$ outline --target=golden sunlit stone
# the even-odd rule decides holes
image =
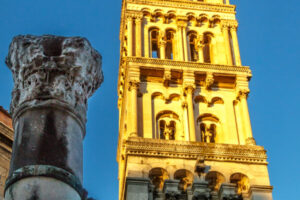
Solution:
[[[242,66],[241,61],[237,36],[238,23],[236,19],[235,6],[230,4],[228,0],[206,0],[202,1],[190,0],[123,0],[120,37],[121,43],[121,58],[119,72],[118,92],[119,96],[118,104],[119,110],[119,141],[117,158],[119,165],[119,200],[162,199],[204,199],[208,198],[217,199],[251,199],[255,200],[272,199],[272,187],[269,180],[266,152],[263,147],[257,146],[253,137],[247,103],[247,97],[249,93],[249,81],[252,75],[249,67]],[[199,156],[204,158],[206,166],[210,166],[209,172],[205,172],[203,179],[195,173],[195,164]]]

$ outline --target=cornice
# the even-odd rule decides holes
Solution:
[[[267,164],[267,157],[266,152],[263,147],[259,146],[223,144],[210,144],[198,142],[178,141],[159,140],[155,139],[137,138],[130,138],[124,141],[123,145],[126,155],[138,156],[157,157],[173,158],[186,159],[196,159],[200,155],[204,155],[206,160],[214,161],[233,162],[255,164]]]
[[[177,61],[165,59],[148,58],[138,57],[125,57],[124,60],[127,64],[132,63],[143,66],[149,66],[154,68],[157,67],[163,68],[170,67],[173,69],[188,69],[198,71],[209,71],[211,72],[212,70],[217,73],[228,73],[232,74],[241,73],[245,74],[249,77],[251,77],[252,73],[249,67],[245,66],[241,66],[221,65],[215,64],[199,63],[195,62]]]
[[[6,126],[6,125],[1,122],[0,123],[0,134],[4,135],[4,136],[12,141],[13,141],[13,135],[14,131],[10,128]]]
[[[234,13],[235,13],[235,10],[236,6],[234,5],[215,4],[200,2],[190,1],[184,0],[127,0],[127,3],[131,3],[147,5],[155,6],[170,7],[171,4],[173,8],[178,8],[198,10],[210,11],[215,12]]]

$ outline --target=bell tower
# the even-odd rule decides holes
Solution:
[[[219,200],[223,199],[266,200],[272,200],[272,187],[269,180],[266,152],[263,147],[257,145],[253,136],[248,109],[247,100],[249,92],[249,82],[252,76],[250,68],[242,65],[241,60],[237,35],[238,24],[235,14],[235,6],[226,0],[123,0],[120,31],[121,53],[118,88],[119,128],[119,139],[117,159],[119,166],[119,200],[167,200],[171,199],[186,200],[208,199]]]

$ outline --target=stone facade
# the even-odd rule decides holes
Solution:
[[[119,125],[119,141],[117,158],[119,165],[119,200],[147,199],[156,200],[179,199],[246,199],[252,200],[267,199],[272,199],[272,187],[269,180],[266,151],[262,146],[256,145],[252,131],[247,102],[249,91],[249,82],[252,76],[250,68],[242,65],[239,49],[237,34],[238,23],[236,19],[235,6],[230,4],[229,0],[164,0],[123,0],[122,8],[120,37],[121,43],[121,56],[119,72],[118,92],[119,96],[118,105],[120,114]],[[195,166],[199,157],[203,157],[206,165],[211,167],[201,180],[195,171]]]
[[[3,195],[5,183],[9,171],[10,161],[12,151],[13,135],[12,121],[10,116],[8,112],[0,106],[0,200],[4,199],[3,198]]]

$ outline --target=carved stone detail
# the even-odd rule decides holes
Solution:
[[[6,59],[6,63],[13,73],[14,85],[10,110],[16,120],[19,111],[29,107],[42,106],[53,104],[63,106],[74,112],[84,125],[86,120],[87,100],[101,84],[103,80],[103,76],[101,68],[101,62],[102,58],[100,54],[92,48],[89,42],[85,38],[77,37],[63,37],[48,35],[41,36],[23,35],[14,38],[10,46],[8,55]]]

